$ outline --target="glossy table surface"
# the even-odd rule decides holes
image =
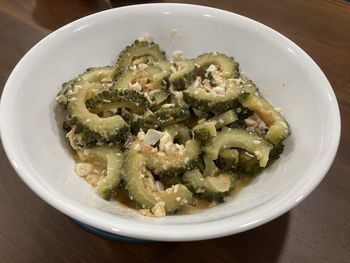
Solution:
[[[301,47],[316,61],[331,83],[338,99],[342,118],[342,135],[337,156],[325,179],[313,193],[294,209],[269,223],[252,230],[228,237],[200,242],[133,244],[123,243],[106,240],[89,233],[79,227],[67,217],[48,205],[31,191],[19,178],[11,167],[1,146],[0,147],[0,262],[154,262],[159,260],[163,262],[177,262],[186,260],[193,262],[350,262],[350,21],[350,3],[346,1],[326,0],[250,0],[244,1],[218,0],[175,1],[216,7],[237,13],[259,21],[282,33]],[[157,1],[57,0],[0,0],[0,83],[1,91],[13,68],[23,55],[37,42],[52,31],[69,22],[89,14],[113,7]]]

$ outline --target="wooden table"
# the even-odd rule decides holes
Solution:
[[[11,167],[1,147],[0,152],[0,262],[152,262],[159,261],[180,262],[186,259],[193,262],[350,262],[350,62],[350,3],[345,1],[317,0],[253,0],[245,1],[215,0],[198,0],[196,1],[178,1],[206,5],[228,10],[257,20],[279,31],[303,48],[318,64],[331,82],[338,99],[342,116],[342,135],[339,150],[333,165],[320,186],[304,201],[291,211],[273,221],[255,229],[236,235],[218,239],[199,242],[177,243],[158,243],[143,245],[120,243],[102,239],[81,229],[67,217],[48,205],[31,191],[19,178]],[[115,1],[111,3],[103,0],[0,0],[0,87],[4,86],[6,80],[14,66],[32,46],[50,32],[69,22],[81,17],[104,9],[148,1]]]

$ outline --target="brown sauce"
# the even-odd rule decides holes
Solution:
[[[186,205],[177,213],[178,215],[185,214],[190,214],[198,212],[202,210],[210,208],[216,206],[215,202],[210,202],[206,200],[200,199],[196,199],[196,206]],[[122,188],[120,188],[117,193],[115,197],[113,199],[117,201],[123,207],[127,208],[136,209],[136,206],[134,201],[130,200],[129,196],[126,190]],[[238,195],[240,191],[250,184],[250,182],[256,177],[243,177],[237,181],[234,191],[228,196],[233,198]]]

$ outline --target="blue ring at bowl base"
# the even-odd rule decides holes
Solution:
[[[71,219],[72,221],[82,228],[88,232],[96,235],[102,238],[114,241],[129,243],[136,244],[148,244],[153,243],[153,241],[138,239],[131,238],[115,234],[110,233],[93,227],[89,225],[83,223],[74,219]]]

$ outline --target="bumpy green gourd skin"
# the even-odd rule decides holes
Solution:
[[[93,97],[87,100],[86,103],[87,107],[92,111],[102,111],[109,107],[113,107],[113,105],[118,105],[120,102],[122,106],[129,109],[133,112],[142,113],[146,111],[146,109],[150,107],[150,103],[146,97],[141,93],[135,90],[129,89],[109,89],[104,90]]]
[[[144,68],[140,68],[135,66],[137,68],[127,70],[122,73],[118,76],[116,81],[113,87],[115,89],[120,89],[131,88],[130,84],[131,85],[138,81],[144,79],[148,80],[147,84],[141,86],[143,91],[159,89],[160,88],[166,88],[167,84],[166,79],[170,72],[164,70],[162,67],[152,64]]]
[[[67,96],[69,92],[73,89],[75,85],[81,85],[95,83],[99,83],[102,89],[106,85],[110,84],[102,82],[102,80],[108,79],[112,82],[117,70],[114,68],[116,67],[106,66],[104,67],[93,67],[89,68],[84,72],[73,79],[67,82],[63,83],[60,92],[57,94],[56,99],[57,103],[61,105],[65,109],[67,108],[68,100]]]
[[[97,183],[96,190],[99,196],[106,200],[110,200],[114,195],[117,191],[121,180],[121,174],[123,157],[121,152],[118,147],[114,146],[113,147],[105,146],[96,146],[80,152],[78,155],[81,161],[96,161],[96,159],[106,162],[106,175]]]
[[[237,177],[235,174],[227,172],[221,174],[216,177],[211,176],[203,177],[201,173],[198,169],[194,169],[196,170],[189,171],[184,174],[183,178],[185,185],[195,193],[197,197],[203,198],[209,201],[215,201],[222,202],[227,195],[234,189],[236,183]]]
[[[197,73],[197,68],[192,60],[184,60],[180,61],[175,61],[174,63],[177,68],[181,67],[181,69],[177,71],[172,73],[169,78],[169,81],[172,88],[177,91],[183,90],[192,83],[196,79]]]
[[[279,112],[275,110],[276,109],[263,98],[261,97],[259,93],[255,92],[256,93],[251,93],[243,97],[241,102],[243,106],[255,112],[266,124],[269,128],[265,138],[270,141],[275,145],[281,142],[288,137],[291,133],[289,125]]]
[[[160,49],[159,45],[152,42],[144,41],[140,41],[136,40],[132,45],[128,46],[122,51],[120,53],[116,65],[119,74],[123,72],[128,69],[131,65],[144,64],[148,64],[153,62],[166,60],[166,53]]]
[[[137,119],[133,122],[132,127],[133,132],[137,132],[141,129],[145,131],[152,128],[155,129],[169,125],[175,124],[181,122],[182,122],[190,117],[190,113],[189,110],[183,107],[175,106],[169,106],[171,107],[165,106],[167,107],[162,107],[158,110],[153,113],[149,113],[142,118]]]
[[[206,143],[213,137],[217,135],[216,126],[216,122],[210,121],[202,123],[201,123],[195,126],[192,130],[193,134],[193,138],[202,144],[202,145]]]
[[[214,121],[216,122],[215,126],[218,130],[219,129],[232,123],[238,120],[237,114],[236,114],[234,110],[230,110],[221,114],[219,114],[215,116],[211,119],[208,121]]]
[[[186,143],[183,155],[177,152],[173,153],[156,152],[152,151],[152,147],[144,145],[141,149],[141,153],[145,156],[146,167],[156,175],[161,176],[175,176],[182,175],[186,171],[193,169],[197,166],[199,160],[199,156],[201,153],[201,149],[199,144],[196,141],[192,140]]]
[[[239,72],[239,63],[234,60],[234,58],[226,56],[226,55],[220,53],[214,52],[212,53],[208,53],[200,55],[197,57],[194,63],[198,66],[198,70],[200,75],[205,76],[206,72],[206,69],[211,65],[215,65],[219,70],[224,78],[235,78],[239,77],[240,73]]]
[[[185,204],[193,204],[194,202],[192,194],[185,185],[179,184],[176,186],[160,192],[156,192],[146,188],[142,180],[141,174],[144,169],[146,160],[142,154],[132,150],[130,150],[126,155],[123,165],[124,173],[125,171],[124,179],[126,183],[126,188],[132,200],[136,202],[140,208],[145,208],[152,209],[157,203],[161,202],[165,202],[165,207],[166,214],[173,214]]]
[[[237,84],[233,81],[227,79],[226,86],[226,90],[224,94],[220,94],[210,93],[196,86],[196,82],[183,91],[183,97],[184,101],[194,108],[202,111],[207,112],[222,113],[230,110],[236,108],[239,104],[238,100],[242,95],[242,88]]]
[[[68,121],[74,132],[75,138],[79,138],[76,143],[78,147],[86,147],[97,142],[102,144],[109,143],[117,143],[125,141],[128,135],[129,127],[122,117],[118,115],[106,118],[102,118],[95,114],[90,112],[86,107],[85,100],[89,87],[86,83],[84,86],[75,87],[68,95],[67,111]]]

